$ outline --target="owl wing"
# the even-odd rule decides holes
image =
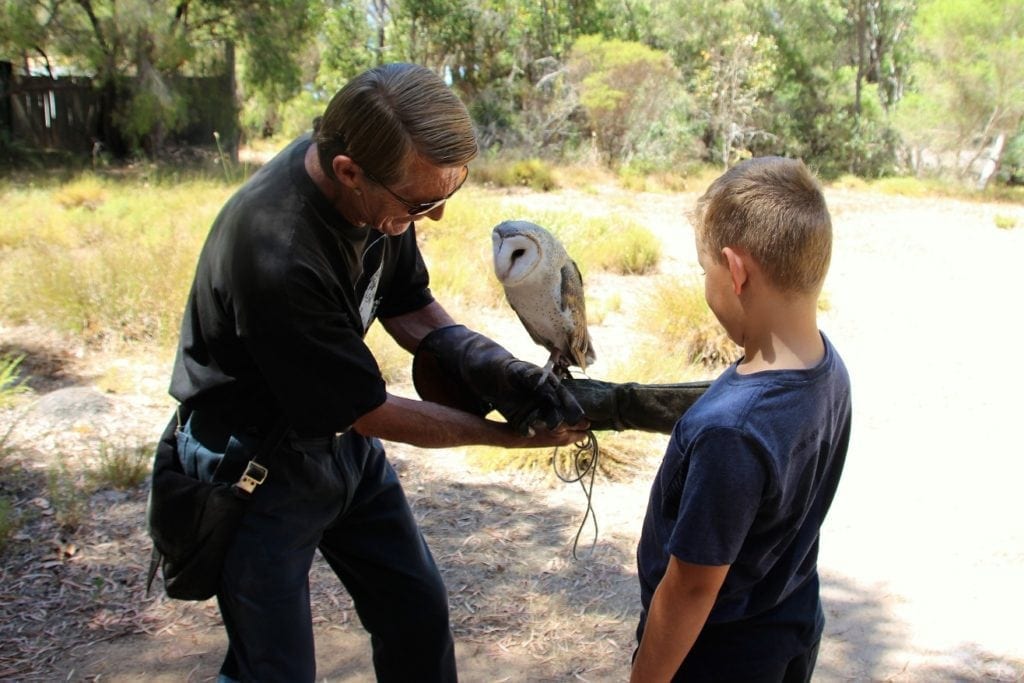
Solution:
[[[588,332],[582,276],[574,261],[568,259],[561,269],[561,304],[562,310],[570,314],[572,321],[572,327],[568,341],[569,354],[575,364],[584,371],[588,363],[592,362],[597,358]]]

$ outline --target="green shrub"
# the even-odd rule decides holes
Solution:
[[[524,187],[537,191],[546,192],[554,189],[558,186],[552,168],[545,162],[537,158],[533,158],[517,160],[502,160],[491,158],[474,162],[472,169],[473,182],[481,184],[502,188]]]
[[[994,222],[997,228],[1007,230],[1015,228],[1017,224],[1016,218],[1012,216],[1000,214],[997,214],[994,218]]]
[[[860,177],[849,174],[844,174],[828,184],[831,188],[854,190],[864,190],[868,188],[868,183]]]
[[[652,273],[657,267],[661,258],[661,244],[653,232],[626,216],[614,214],[605,216],[581,218],[564,227],[556,221],[552,230],[563,242],[567,250],[576,261],[582,272],[597,270],[626,275],[642,275]]]
[[[114,446],[110,444],[102,444],[98,454],[98,463],[89,473],[89,479],[96,488],[109,488],[124,490],[136,488],[146,479],[150,471],[153,450],[152,446]]]
[[[870,185],[874,189],[885,193],[917,198],[929,196],[934,193],[934,185],[930,186],[924,180],[911,177],[889,177],[875,181]]]
[[[9,354],[0,357],[0,408],[9,406],[15,402],[18,396],[26,393],[30,390],[25,384],[25,378],[19,376],[18,368],[24,358],[24,354],[16,356]]]
[[[669,53],[654,49],[640,42],[609,39],[596,35],[578,37],[572,47],[567,63],[568,78],[579,92],[580,102],[597,147],[610,165],[635,157],[655,163],[664,168],[667,162],[657,152],[668,148],[678,141],[685,129],[686,107],[687,95],[679,86],[679,73]]]
[[[107,189],[99,178],[91,174],[84,174],[73,181],[61,187],[54,193],[53,198],[56,202],[66,209],[72,209],[82,207],[93,211],[105,202],[108,194]]]
[[[87,492],[77,483],[75,475],[69,470],[63,456],[58,456],[57,462],[47,470],[47,496],[54,513],[55,520],[61,528],[72,532],[78,529],[85,518],[87,506]]]

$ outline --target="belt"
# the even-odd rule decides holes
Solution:
[[[319,451],[333,452],[338,448],[346,432],[338,432],[332,435],[324,436],[306,437],[294,434],[289,439],[289,443],[295,448],[304,452]]]

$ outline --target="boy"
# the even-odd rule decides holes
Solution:
[[[707,303],[732,340],[743,347],[743,357],[723,373],[677,423],[653,486],[638,549],[642,609],[631,681],[808,681],[813,670],[824,623],[816,564],[820,527],[833,498],[842,470],[850,435],[851,407],[849,376],[836,350],[817,328],[816,305],[831,258],[831,220],[819,186],[802,162],[773,156],[745,161],[718,178],[698,201],[693,220]]]

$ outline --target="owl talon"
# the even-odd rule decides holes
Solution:
[[[549,377],[553,376],[557,379],[557,375],[553,371],[556,362],[554,354],[545,365],[539,380],[535,388],[538,389],[544,385]]]

